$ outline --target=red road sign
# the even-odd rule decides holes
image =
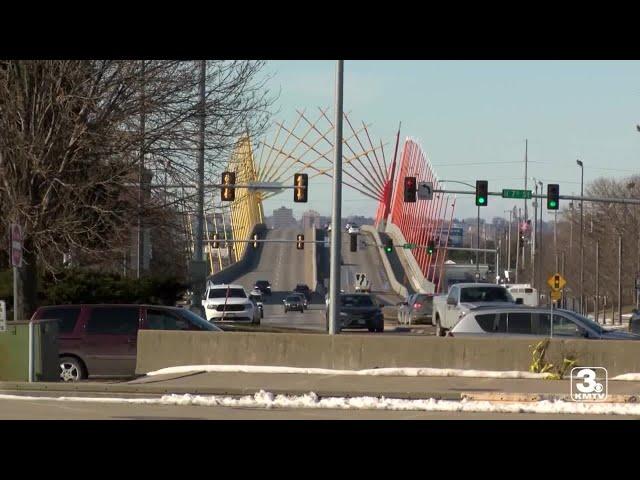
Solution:
[[[11,224],[11,250],[12,266],[18,268],[22,266],[22,260],[23,254],[22,246],[23,240],[22,231],[21,227],[17,224]]]

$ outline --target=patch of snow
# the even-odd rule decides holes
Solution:
[[[179,395],[173,394],[151,399],[60,397],[28,397],[12,395],[0,395],[0,400],[59,401],[93,403],[110,403],[156,405],[234,407],[270,408],[289,408],[360,410],[427,411],[434,412],[522,413],[548,414],[609,415],[640,415],[640,404],[569,402],[559,400],[555,401],[521,402],[498,402],[463,400],[459,401],[428,399],[409,400],[380,397],[334,397],[320,398],[313,392],[298,396],[278,395],[262,390],[255,394],[238,397],[223,396]]]
[[[609,379],[611,380],[634,381],[640,381],[640,373],[628,373],[624,374],[618,375],[616,376]]]
[[[274,366],[232,365],[188,365],[182,366],[170,367],[147,373],[148,376],[167,374],[178,374],[198,372],[235,373],[267,373],[321,375],[383,376],[436,377],[463,377],[486,378],[517,379],[544,379],[551,375],[546,373],[534,373],[522,371],[492,371],[476,370],[429,368],[382,368],[358,370],[343,370],[316,368],[309,368]]]

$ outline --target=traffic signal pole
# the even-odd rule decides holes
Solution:
[[[341,231],[342,173],[342,142],[343,98],[343,75],[344,61],[338,59],[336,73],[335,112],[335,130],[333,176],[333,196],[332,221],[330,259],[329,317],[329,335],[339,334],[339,314],[340,304],[339,300],[340,286]]]

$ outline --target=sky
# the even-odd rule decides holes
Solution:
[[[387,161],[392,158],[398,124],[402,121],[401,138],[411,137],[420,143],[440,179],[456,180],[474,184],[477,179],[488,179],[490,192],[506,188],[524,188],[524,165],[525,139],[528,139],[528,173],[530,190],[534,179],[547,183],[560,183],[560,194],[580,194],[580,171],[575,159],[583,160],[585,185],[599,177],[619,178],[640,173],[640,133],[635,128],[640,122],[640,61],[344,61],[344,109],[354,122],[371,124],[370,133],[375,144],[383,140]],[[279,94],[273,119],[291,126],[296,118],[296,108],[317,112],[317,107],[330,107],[328,115],[334,119],[335,61],[293,61],[268,61],[265,70],[269,88]],[[331,212],[331,182],[325,177],[310,180],[308,204],[293,204],[291,189],[265,202],[266,214],[282,205],[293,208],[295,215],[312,208],[325,216]],[[346,187],[343,191],[343,216],[358,215],[375,216],[377,203]],[[514,201],[492,196],[480,215],[488,220],[513,207]],[[457,200],[456,218],[476,217],[477,208],[472,195],[463,195]],[[450,188],[463,189],[467,188],[451,184]],[[563,208],[569,201],[560,201]]]

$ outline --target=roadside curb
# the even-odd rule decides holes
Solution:
[[[33,384],[17,382],[0,382],[0,394],[22,396],[51,397],[90,397],[103,398],[116,396],[123,398],[158,398],[164,395],[178,394],[230,396],[235,397],[252,395],[261,390],[253,387],[172,387],[144,384],[99,384],[51,383]],[[428,391],[418,392],[396,391],[379,392],[366,390],[358,391],[344,391],[318,388],[312,390],[319,398],[334,397],[379,397],[410,400],[429,399],[457,401],[519,402],[561,401],[573,402],[569,394],[549,394],[506,392],[470,392]],[[612,394],[605,401],[596,403],[640,403],[640,396],[634,395]],[[271,388],[267,390],[276,395],[299,396],[309,394],[311,390],[293,387],[291,388]]]
[[[506,402],[528,402],[551,401],[558,401],[573,402],[571,396],[566,394],[541,394],[506,392],[461,392],[462,399],[473,401]],[[640,397],[636,395],[631,395],[613,394],[607,396],[606,400],[593,403],[640,403]]]

